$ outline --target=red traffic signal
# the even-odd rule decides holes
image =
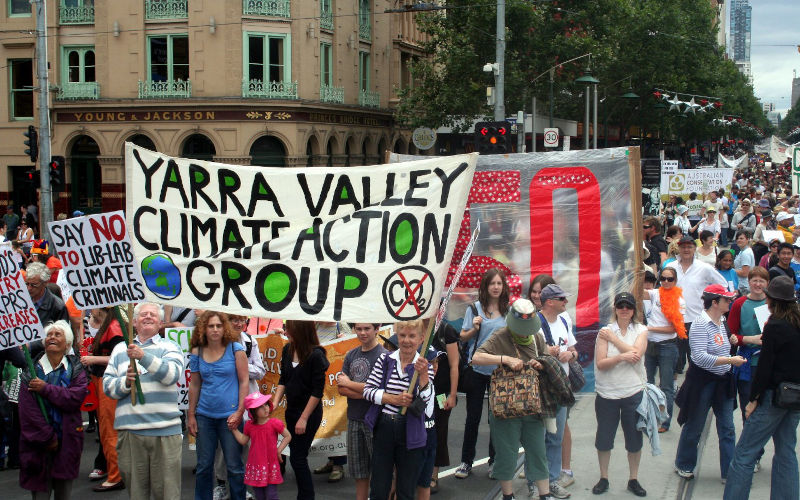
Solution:
[[[512,152],[510,140],[510,124],[507,122],[480,122],[475,124],[475,131],[474,138],[476,150],[482,154],[503,154]]]

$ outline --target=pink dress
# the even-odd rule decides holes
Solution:
[[[244,477],[244,483],[255,487],[264,487],[271,484],[280,484],[284,481],[281,475],[277,451],[277,444],[278,436],[283,432],[284,426],[282,421],[271,417],[265,424],[259,425],[251,421],[246,421],[243,433],[250,438],[250,447]]]

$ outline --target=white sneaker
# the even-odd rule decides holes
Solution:
[[[213,500],[228,500],[229,498],[226,485],[219,485],[214,488],[213,493]]]
[[[528,491],[528,496],[529,500],[538,500],[539,498],[535,484],[529,484],[527,485]]]
[[[553,481],[554,482],[550,482],[550,495],[555,498],[562,499],[570,498],[571,494],[566,489],[557,482]]]
[[[490,464],[488,470],[488,475],[489,479],[495,480],[496,478],[494,472],[494,464]]]
[[[681,470],[676,467],[675,466],[675,470],[677,474],[681,477],[685,479],[690,480],[694,478],[694,474],[693,471]]]
[[[754,473],[756,473],[760,472],[761,469],[760,460],[758,460],[755,465],[754,468]]]
[[[472,467],[470,464],[465,463],[461,463],[461,465],[455,470],[454,477],[461,479],[467,478],[470,475]]]
[[[575,481],[573,472],[572,474],[562,470],[558,480],[558,483],[565,488],[571,486]]]

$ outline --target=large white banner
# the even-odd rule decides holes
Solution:
[[[434,315],[441,296],[471,185],[477,154],[440,157],[398,164],[363,167],[288,169],[241,166],[172,157],[126,143],[127,218],[134,250],[140,264],[149,300],[185,307],[198,307],[256,316],[337,321],[391,322]]]
[[[707,193],[721,189],[725,189],[726,193],[730,192],[733,178],[734,169],[718,168],[705,168],[701,169],[683,169],[674,174],[661,176],[661,196],[662,200],[668,200],[670,195],[682,196],[684,200],[688,199],[690,193],[695,192],[700,196]]]

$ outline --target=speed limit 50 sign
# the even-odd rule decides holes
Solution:
[[[544,147],[549,148],[554,148],[558,146],[559,140],[559,132],[558,128],[544,128]]]

